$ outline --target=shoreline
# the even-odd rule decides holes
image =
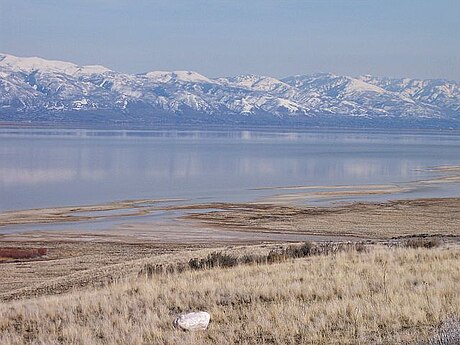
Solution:
[[[269,236],[274,236],[276,240],[295,241],[301,238],[280,238],[273,235],[300,235],[317,237],[311,240],[321,240],[322,235],[327,241],[331,238],[347,240],[383,239],[398,236],[436,234],[460,236],[460,198],[421,198],[380,202],[365,202],[359,201],[322,206],[297,205],[284,202],[244,202],[240,203],[222,202],[176,204],[185,200],[181,199],[155,200],[151,199],[135,200],[96,205],[25,210],[0,213],[0,242],[9,241],[45,240],[54,241],[59,240],[121,242],[134,242],[151,241],[168,243],[221,242],[238,242],[272,240]],[[262,237],[248,238],[249,233],[256,234],[267,234],[266,238]],[[7,228],[14,229],[6,233],[1,230]]]
[[[439,198],[435,199],[418,199],[380,203],[356,203],[326,207],[307,207],[253,203],[225,203],[154,206],[179,212],[171,221],[134,221],[135,216],[128,216],[128,221],[111,229],[87,231],[69,230],[49,231],[33,231],[16,234],[0,234],[0,249],[15,249],[41,251],[46,255],[32,258],[0,260],[2,279],[0,286],[0,300],[19,299],[54,294],[59,294],[92,286],[104,286],[112,282],[132,276],[133,272],[138,272],[145,262],[169,262],[219,250],[246,250],[250,252],[258,248],[275,248],[288,243],[310,242],[317,243],[363,243],[370,245],[398,246],[410,240],[435,240],[444,247],[458,249],[460,242],[460,198]],[[125,208],[132,207],[132,203],[122,203]],[[95,205],[89,207],[94,211]],[[155,207],[149,204],[144,207]]]
[[[381,203],[402,202],[409,199],[404,198],[405,194],[409,194],[421,188],[460,183],[460,166],[449,165],[430,167],[423,170],[440,174],[429,179],[411,181],[403,183],[381,184],[346,185],[326,185],[316,186],[308,185],[260,187],[247,189],[250,191],[262,191],[266,190],[275,192],[274,194],[261,196],[251,202],[213,202],[201,203],[195,200],[180,198],[146,199],[138,199],[122,200],[96,204],[39,208],[20,210],[12,210],[0,212],[0,237],[7,232],[3,229],[14,226],[16,230],[10,233],[27,232],[27,226],[48,224],[53,225],[64,223],[73,224],[105,220],[109,221],[126,217],[127,223],[132,219],[146,217],[147,222],[150,215],[154,215],[160,212],[180,212],[186,210],[196,210],[225,209],[232,205],[266,205],[287,206],[295,208],[310,208],[314,207],[323,210],[329,208],[334,209],[337,205],[344,206],[363,203]],[[416,197],[409,200],[434,200],[440,198],[434,197]],[[376,196],[386,196],[385,201],[372,199]],[[326,202],[326,205],[312,206],[312,204]],[[441,197],[445,199],[455,199],[455,197]],[[21,226],[26,227],[21,232]],[[391,196],[398,199],[392,200]]]
[[[411,240],[433,240],[448,248],[460,249],[460,197],[452,198],[425,198],[379,202],[365,202],[339,203],[328,206],[316,206],[254,202],[238,203],[193,203],[186,199],[132,200],[95,205],[76,206],[6,212],[0,214],[0,223],[29,230],[0,235],[0,253],[11,253],[15,250],[46,253],[45,255],[27,258],[0,258],[2,277],[0,284],[0,301],[63,293],[92,286],[104,286],[116,280],[124,279],[140,269],[145,262],[161,262],[193,257],[201,253],[242,248],[250,252],[258,248],[274,248],[291,243],[309,242],[318,243],[363,243],[370,245],[398,246]],[[34,226],[43,230],[30,230]],[[97,228],[100,224],[109,226]]]

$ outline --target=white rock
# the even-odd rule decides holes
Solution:
[[[177,317],[174,322],[174,326],[182,329],[190,331],[197,330],[206,330],[210,321],[211,317],[209,313],[205,312],[192,312],[188,313],[182,314]]]

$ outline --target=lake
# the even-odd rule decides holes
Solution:
[[[325,130],[291,131],[248,130],[222,131],[134,131],[15,129],[2,128],[0,132],[0,211],[60,206],[94,204],[130,199],[184,198],[193,201],[261,201],[288,192],[277,188],[290,186],[317,187],[316,191],[324,191],[333,186],[349,186],[390,184],[405,187],[390,194],[360,195],[332,195],[328,198],[311,196],[298,198],[297,202],[315,203],[340,200],[379,199],[449,196],[460,196],[459,183],[428,183],[416,186],[415,181],[428,180],[439,177],[441,172],[429,170],[430,166],[460,166],[460,134],[456,132],[409,132]]]

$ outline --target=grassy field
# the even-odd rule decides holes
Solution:
[[[460,249],[455,246],[437,248],[400,248],[372,247],[366,250],[346,250],[327,255],[317,255],[294,259],[272,260],[272,264],[254,264],[198,270],[187,269],[169,273],[149,273],[142,269],[138,276],[97,289],[76,291],[60,295],[19,300],[0,304],[0,345],[45,344],[126,344],[374,344],[417,343],[435,333],[437,327],[447,320],[454,320],[460,316]],[[178,312],[204,309],[212,314],[212,320],[207,332],[186,333],[173,328],[172,323]]]

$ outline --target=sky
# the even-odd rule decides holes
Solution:
[[[100,64],[121,72],[140,73],[155,70],[194,70],[209,77],[228,76],[251,73],[281,78],[292,75],[325,72],[354,76],[366,74],[381,76],[423,78],[442,78],[460,81],[460,0],[207,0],[0,0],[0,52],[21,56],[39,56],[43,58],[70,61],[79,64]]]

